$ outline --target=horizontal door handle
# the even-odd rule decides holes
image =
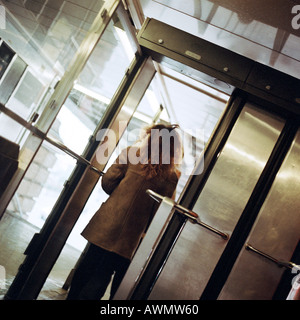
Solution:
[[[163,196],[149,189],[146,192],[153,198],[157,201],[159,202],[167,198],[168,200],[173,202],[173,205],[176,210],[183,214],[194,222],[212,232],[222,237],[222,239],[227,240],[229,239],[229,235],[213,227],[208,225],[201,221],[197,213],[194,212],[180,205],[173,200],[169,198]]]
[[[259,250],[248,244],[245,245],[246,250],[248,250],[253,252],[265,258],[270,261],[271,261],[279,267],[284,267],[289,269],[298,270],[300,271],[300,265],[298,265],[294,263],[289,261],[285,261],[279,260]]]

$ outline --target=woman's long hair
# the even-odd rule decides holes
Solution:
[[[157,124],[146,128],[143,130],[144,134],[144,139],[140,146],[139,152],[141,157],[142,173],[148,180],[156,176],[167,176],[174,172],[176,172],[179,176],[179,167],[182,161],[183,153],[182,141],[180,135],[177,130],[179,126],[177,125],[171,125]]]

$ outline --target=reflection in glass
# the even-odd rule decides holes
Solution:
[[[6,28],[0,31],[1,38],[11,45],[14,50],[23,59],[39,74],[42,81],[49,84],[57,76],[61,77],[64,73],[101,8],[104,2],[103,0],[77,1],[11,1],[3,0],[2,4],[6,9]]]
[[[13,86],[0,93],[1,101],[29,122],[35,112],[41,115],[42,111],[54,88],[65,72],[105,1],[92,0],[87,2],[53,1],[4,1],[0,4],[4,7],[6,14],[6,28],[0,30],[0,36],[3,41],[0,50],[0,77],[2,76],[8,64],[12,64],[16,61],[26,61],[27,72],[22,76],[23,71],[17,75],[15,70]],[[5,79],[1,79],[1,85],[8,80],[6,72]],[[16,51],[17,59],[11,60]]]
[[[64,104],[50,132],[51,135],[58,134],[57,138],[74,151],[80,154],[82,153],[87,143],[89,138],[93,133],[104,114],[128,67],[130,62],[134,57],[134,52],[130,45],[129,41],[120,21],[117,14],[115,14],[80,75],[75,82],[74,86]]]
[[[20,80],[16,88],[5,106],[16,113],[24,119],[30,122],[30,117],[37,108],[44,92],[45,88],[44,84],[32,73],[27,69],[24,74]]]
[[[4,114],[2,112],[0,115],[0,135],[9,140],[13,142],[14,142],[18,143],[21,136],[21,134],[24,130],[24,127],[23,127],[19,124]]]
[[[41,228],[56,201],[66,181],[70,175],[76,163],[74,159],[57,149],[56,149],[46,142],[44,142],[34,159],[19,187],[15,195],[8,208],[9,212],[12,213],[34,225]]]
[[[0,265],[5,266],[7,277],[6,290],[17,272],[19,266],[22,262],[24,258],[24,252],[34,234],[39,231],[52,209],[64,186],[65,181],[68,179],[76,163],[75,160],[44,142],[27,172],[18,189],[8,207],[0,223]],[[26,150],[23,150],[23,154],[21,154],[21,158],[26,162]]]
[[[299,241],[300,234],[299,230],[300,220],[300,200],[299,196],[300,184],[300,170],[299,166],[300,152],[300,131],[298,132],[291,147],[278,173],[267,197],[261,209],[251,232],[246,242],[256,248],[273,257],[282,261],[290,261],[294,251]],[[243,249],[240,253],[224,286],[218,299],[227,300],[239,299],[244,300],[271,300],[284,271],[284,268],[280,268],[276,265],[250,251]],[[295,277],[298,271],[295,268]]]
[[[0,79],[1,79],[7,68],[13,57],[15,53],[3,42],[2,43],[0,47]]]

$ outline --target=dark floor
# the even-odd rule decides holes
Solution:
[[[0,266],[5,267],[5,285],[0,282],[0,299],[2,299],[17,273],[19,267],[25,257],[23,253],[35,233],[39,232],[39,229],[34,226],[23,219],[7,212],[1,220],[0,227]],[[38,300],[64,300],[68,292],[62,288],[70,272],[75,265],[81,253],[81,252],[70,245],[66,244],[60,256],[52,270],[38,297]],[[106,300],[109,298],[109,287],[103,299]]]

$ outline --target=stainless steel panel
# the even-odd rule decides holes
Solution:
[[[206,184],[193,209],[199,216],[202,221],[231,235],[242,212],[265,165],[284,125],[283,121],[259,110],[253,105],[247,104],[244,108],[230,135],[228,140]],[[194,224],[187,223],[167,263],[151,294],[149,299],[198,299],[206,285],[226,245],[226,241]]]
[[[163,66],[167,66],[194,79],[202,82],[218,90],[231,94],[234,88],[240,88],[246,91],[274,102],[276,104],[286,106],[286,100],[293,104],[298,105],[300,80],[296,77],[292,77],[273,68],[246,58],[241,55],[190,34],[157,20],[148,18],[145,22],[142,29],[139,33],[138,40],[144,51],[150,55]]]
[[[241,57],[243,63],[239,64],[235,63],[236,54],[221,47],[218,48],[219,51],[214,50],[216,46],[208,41],[198,39],[187,33],[181,32],[166,24],[164,24],[157,20],[150,19],[140,36],[143,39],[160,45],[161,47],[181,55],[199,63],[199,69],[203,63],[213,69],[225,74],[229,72],[231,77],[241,81],[245,81],[253,64],[252,60]],[[222,56],[222,60],[218,56],[219,52]],[[227,67],[226,71],[223,67]]]
[[[255,225],[247,240],[247,243],[269,255],[274,257],[279,260],[290,261],[293,252],[300,238],[300,233],[299,229],[300,221],[300,200],[299,196],[300,184],[300,130],[299,130],[291,148],[280,170],[277,175],[269,194],[259,214]],[[284,269],[262,257],[250,251],[244,249],[240,254],[218,299],[271,299],[276,289]]]
[[[165,0],[151,1],[153,0],[140,0],[144,15],[158,20],[197,36],[254,60],[296,77],[299,75],[300,59],[298,47],[299,41],[299,31],[292,26],[292,20],[297,26],[299,23],[299,17],[296,13],[292,13],[292,8],[297,9],[295,1],[289,0],[281,0],[277,1],[269,0],[262,1],[256,0],[193,0],[187,1]]]

